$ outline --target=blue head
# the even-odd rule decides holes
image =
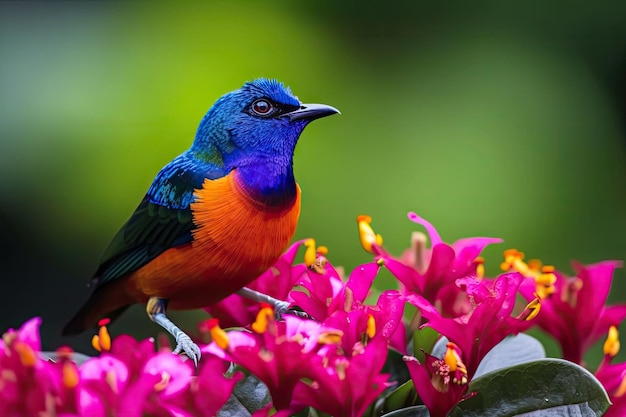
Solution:
[[[269,205],[279,206],[293,200],[296,190],[292,167],[294,150],[299,137],[305,127],[313,120],[337,113],[336,109],[330,106],[318,104],[302,104],[282,82],[261,78],[245,84],[242,88],[226,94],[217,100],[200,123],[194,143],[188,153],[196,160],[206,163],[224,173],[236,169],[242,184],[253,197]]]
[[[307,124],[316,119],[339,112],[331,106],[315,104],[303,104],[291,92],[289,88],[275,80],[260,78],[246,84],[241,88],[226,94],[218,99],[201,121],[191,150],[195,157],[215,163],[225,170],[241,167],[252,164],[277,164],[281,166],[291,166],[294,151],[298,138]]]

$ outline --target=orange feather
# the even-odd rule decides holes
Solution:
[[[293,203],[279,210],[265,205],[249,196],[239,183],[237,172],[233,170],[227,176],[214,180],[205,179],[201,189],[195,191],[195,200],[191,205],[194,223],[197,227],[193,232],[193,242],[187,245],[169,249],[143,267],[129,275],[125,287],[135,301],[142,303],[152,296],[170,299],[169,307],[175,309],[189,309],[205,307],[222,299],[254,280],[258,275],[271,266],[288,245],[295,231],[300,211],[300,190],[299,185]]]

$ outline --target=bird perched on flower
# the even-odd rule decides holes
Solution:
[[[76,334],[94,326],[103,317],[115,319],[132,304],[145,303],[149,317],[175,337],[177,345],[175,352],[184,352],[197,363],[201,352],[187,335],[166,317],[166,309],[191,309],[204,307],[216,302],[237,291],[246,291],[245,286],[275,262],[286,247],[294,234],[300,210],[300,189],[295,180],[292,166],[295,146],[304,128],[313,120],[338,113],[337,109],[323,104],[303,104],[281,83],[275,80],[259,78],[219,98],[201,121],[192,146],[164,167],[157,175],[147,193],[135,211],[113,239],[106,251],[92,281],[94,290],[87,302],[63,330],[64,335]]]

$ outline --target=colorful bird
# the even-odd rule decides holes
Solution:
[[[145,304],[148,315],[177,339],[175,353],[183,352],[197,363],[201,352],[188,336],[166,317],[166,309],[193,309],[208,306],[237,291],[250,295],[251,291],[244,287],[275,262],[289,243],[295,231],[300,211],[300,189],[293,174],[293,157],[295,146],[304,128],[313,120],[340,112],[333,107],[320,104],[303,104],[281,82],[260,78],[218,99],[201,121],[191,148],[174,159],[160,171],[140,204],[110,243],[92,280],[94,290],[87,302],[63,330],[63,335],[77,334],[93,326],[104,317],[115,319],[131,305],[137,303]]]

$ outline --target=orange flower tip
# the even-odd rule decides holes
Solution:
[[[537,259],[532,259],[527,262],[528,268],[534,271],[537,271],[542,270],[542,264],[541,260]]]
[[[96,351],[101,352],[102,352],[102,348],[101,348],[98,335],[93,335],[91,342],[92,346]]]
[[[616,356],[619,352],[620,348],[619,333],[616,326],[612,325],[609,329],[607,338],[603,346],[603,350],[604,354],[612,358]]]
[[[100,346],[103,351],[110,351],[112,341],[110,335],[106,326],[101,326],[98,333],[99,338],[99,342]]]
[[[485,261],[483,257],[481,256],[479,256],[474,259],[474,263],[479,264],[484,264]]]
[[[366,330],[366,334],[369,339],[371,339],[375,336],[376,332],[376,323],[373,315],[369,314],[368,316]]]
[[[21,363],[26,367],[34,367],[38,360],[36,352],[27,344],[18,340],[15,344],[15,349],[19,356]]]
[[[320,255],[324,255],[328,254],[328,248],[325,246],[319,246],[317,249],[316,253]]]
[[[214,341],[217,346],[224,350],[228,348],[229,342],[228,335],[219,325],[216,319],[209,319],[211,320],[215,320],[214,324],[210,328],[209,332],[213,341]]]
[[[274,320],[274,312],[273,307],[266,303],[261,303],[261,308],[257,314],[255,322],[251,326],[252,330],[257,333],[262,334],[266,332],[270,321]]]
[[[383,239],[381,235],[375,233],[370,224],[371,222],[371,217],[367,216],[357,216],[358,223],[359,235],[360,242],[362,246],[366,251],[370,253],[374,253],[372,246],[375,244],[381,246],[383,242]]]
[[[78,372],[76,367],[73,363],[69,362],[64,362],[62,370],[62,379],[63,385],[67,388],[71,389],[77,386],[79,381],[79,377]]]
[[[99,321],[98,322],[98,326],[105,326],[109,324],[110,324],[111,320],[108,318],[104,318]]]
[[[372,222],[372,220],[371,216],[365,215],[358,215],[357,218],[357,223],[359,223],[364,222],[368,224]]]
[[[555,271],[555,267],[552,265],[543,265],[545,266],[541,267],[541,272],[546,273],[554,273]]]

